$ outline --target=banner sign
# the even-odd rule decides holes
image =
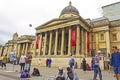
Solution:
[[[36,49],[40,48],[39,47],[39,44],[40,38],[38,35],[36,38]]]
[[[87,32],[87,51],[89,54],[90,50],[90,32]]]
[[[71,37],[71,42],[72,46],[76,46],[76,30],[72,30]]]

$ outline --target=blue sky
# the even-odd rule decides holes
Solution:
[[[3,44],[9,40],[13,39],[12,38],[12,35],[17,31],[19,36],[24,35],[35,35],[35,30],[34,28],[54,18],[58,18],[61,12],[64,7],[68,6],[69,2],[70,1],[71,1],[73,6],[77,8],[80,14],[80,16],[84,18],[84,19],[88,18],[92,19],[97,18],[102,16],[102,14],[101,7],[106,5],[120,1],[120,0],[0,0],[0,44]],[[29,27],[29,23],[30,24],[34,25],[31,27]]]

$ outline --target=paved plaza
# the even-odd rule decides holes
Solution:
[[[0,80],[20,80],[19,75],[20,77],[19,69],[20,71],[20,66],[19,65],[15,65],[13,70],[13,65],[9,64],[7,64],[7,69],[0,69]],[[54,74],[56,74],[58,69],[56,68],[52,68],[54,67],[50,68],[43,67],[37,66],[32,66],[31,68],[31,72],[34,67],[40,68],[39,69],[42,76],[38,77],[31,77],[31,79],[29,80],[52,80],[52,77],[56,75]],[[75,70],[78,75],[80,79],[81,80],[92,80],[93,75],[93,71],[88,71],[84,72],[80,69],[75,69]],[[115,80],[115,77],[113,77],[113,73],[111,72],[106,71],[102,71],[103,76],[103,80]]]

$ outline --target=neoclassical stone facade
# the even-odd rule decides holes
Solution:
[[[35,53],[35,47],[34,49],[35,43],[35,36],[25,35],[20,36],[22,37],[18,37],[18,33],[16,33],[13,35],[13,39],[8,41],[5,45],[4,48],[4,50],[3,55],[7,54],[9,59],[9,55],[11,51],[14,51],[17,58],[19,58],[22,53],[26,53],[25,54],[28,52],[32,52]]]
[[[40,37],[40,39],[39,50],[38,50],[41,56],[56,56],[54,55],[59,56],[71,56],[69,55],[74,53],[77,56],[84,55],[85,52],[87,52],[87,43],[86,38],[87,40],[86,36],[87,37],[86,33],[89,32],[90,32],[90,26],[83,18],[78,15],[73,16],[71,13],[67,15],[72,15],[72,16],[63,18],[62,17],[63,15],[59,17],[61,18],[54,19],[36,28],[36,35]],[[71,43],[71,39],[72,35],[71,37],[72,30],[75,30],[76,32],[76,46],[72,46]]]
[[[68,62],[68,59],[65,58],[69,58],[69,57],[72,53],[76,59],[76,62],[78,62],[78,66],[79,64],[80,66],[81,58],[86,57],[94,56],[97,51],[101,51],[101,54],[105,57],[104,60],[107,60],[108,54],[112,52],[111,49],[112,46],[118,46],[116,47],[120,48],[120,42],[119,44],[120,39],[119,36],[120,20],[109,21],[106,17],[103,17],[90,20],[91,19],[84,19],[79,15],[79,11],[73,6],[72,6],[70,2],[69,6],[65,7],[62,11],[59,17],[60,18],[53,19],[47,22],[46,23],[35,28],[36,30],[36,36],[39,37],[40,37],[38,53],[41,55],[38,57],[44,59],[43,63],[47,57],[48,59],[49,57],[53,58],[54,61],[63,62],[65,61]],[[76,45],[74,46],[72,46],[72,40],[71,42],[72,32],[74,29],[76,32]],[[88,58],[88,63],[90,63],[90,61]],[[103,65],[103,61],[101,61],[102,66]],[[88,39],[90,40],[88,44]],[[87,33],[89,33],[89,37],[88,35]],[[88,51],[88,47],[89,45],[89,49]],[[60,59],[61,58],[63,59]],[[67,63],[66,64],[68,65]]]
[[[22,37],[18,37],[18,35],[16,32],[13,36],[13,39],[8,41],[5,45],[3,54],[9,54],[11,50],[14,50],[16,54],[17,57],[20,57],[21,53],[33,52],[33,56],[35,56],[35,58],[33,58],[33,63],[36,64],[37,64],[39,59],[41,60],[41,66],[45,66],[45,62],[46,58],[52,58],[53,62],[53,66],[57,66],[56,67],[60,65],[63,66],[67,66],[68,64],[69,57],[72,53],[75,58],[75,60],[78,64],[80,68],[80,64],[83,57],[86,57],[87,59],[87,63],[91,64],[90,63],[91,59],[91,56],[94,56],[96,52],[100,50],[103,57],[104,56],[105,57],[104,60],[101,60],[101,64],[103,65],[103,61],[107,60],[108,54],[112,52],[111,49],[112,46],[117,46],[120,50],[120,19],[114,20],[109,20],[108,18],[104,17],[93,19],[83,19],[80,15],[78,10],[73,6],[72,7],[71,1],[68,6],[63,9],[60,14],[59,18],[56,18],[49,21],[35,28],[36,32],[36,39],[35,36],[25,35],[20,36]],[[38,44],[37,47],[36,49],[36,44]],[[72,41],[76,42],[74,43],[74,45]]]

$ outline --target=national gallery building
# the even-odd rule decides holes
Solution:
[[[91,60],[91,56],[94,56],[97,51],[101,51],[102,56],[107,57],[112,52],[111,49],[112,46],[117,46],[120,50],[120,15],[115,14],[117,13],[120,14],[120,9],[118,9],[118,6],[120,6],[120,2],[115,3],[108,5],[102,7],[104,16],[99,18],[93,19],[84,19],[81,17],[79,12],[70,2],[69,5],[62,10],[59,17],[51,20],[35,28],[36,32],[36,36],[24,35],[23,34],[20,38],[16,32],[13,36],[13,40],[9,40],[4,47],[0,47],[1,49],[1,55],[7,53],[9,54],[11,50],[14,50],[16,54],[17,57],[19,58],[22,52],[23,53],[32,52],[34,57],[33,59],[33,63],[37,64],[37,62],[40,58],[41,62],[41,66],[45,66],[45,62],[46,58],[52,58],[53,62],[52,65],[55,66],[64,65],[62,66],[67,66],[68,64],[69,56],[72,54],[75,58],[75,59],[79,66],[80,65],[82,58],[86,57],[89,64]],[[113,15],[109,15],[110,12]]]

